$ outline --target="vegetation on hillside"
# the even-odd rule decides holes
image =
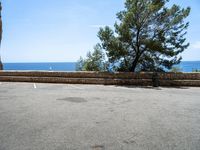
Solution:
[[[200,72],[200,69],[193,69],[192,72]]]

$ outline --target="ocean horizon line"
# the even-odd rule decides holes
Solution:
[[[3,62],[3,64],[6,64],[17,63],[15,64],[20,63],[76,63],[76,61],[72,62],[74,61],[70,61],[68,62]]]
[[[77,63],[77,61],[65,61],[67,62],[61,61],[48,61],[44,62],[3,62],[3,64],[7,64],[16,63]],[[183,62],[200,62],[200,60],[186,60],[184,61],[180,61]]]

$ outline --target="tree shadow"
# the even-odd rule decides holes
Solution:
[[[190,87],[178,86],[161,86],[157,87],[149,86],[144,86],[130,85],[115,85],[115,87],[122,87],[132,89],[136,88],[147,89],[158,90],[162,90],[167,88],[167,89],[171,88],[169,89],[180,89],[185,90],[190,89]]]

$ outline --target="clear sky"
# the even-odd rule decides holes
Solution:
[[[2,11],[3,25],[3,38],[1,52],[3,62],[74,62],[81,56],[85,56],[86,52],[92,49],[94,45],[98,42],[97,33],[100,26],[109,25],[113,25],[116,20],[116,13],[124,8],[124,0],[2,0],[3,12]],[[187,38],[190,43],[190,47],[182,54],[184,60],[200,60],[200,0],[171,0],[171,3],[177,3],[183,7],[190,6],[192,11],[188,19],[190,22]]]

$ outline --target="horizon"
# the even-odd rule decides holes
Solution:
[[[7,64],[11,63],[14,64],[21,63],[25,64],[32,63],[77,63],[77,61],[72,62],[74,61],[70,62],[3,62],[3,64]],[[181,61],[180,64],[183,62],[200,62],[200,60],[196,60],[192,61]]]
[[[94,45],[99,42],[97,35],[99,28],[105,26],[105,25],[112,26],[116,20],[116,13],[124,9],[124,0],[117,0],[104,1],[100,0],[94,1],[90,0],[80,1],[82,0],[70,1],[60,0],[56,2],[52,0],[45,0],[41,1],[37,0],[32,1],[18,0],[14,1],[8,0],[2,0],[3,12],[2,11],[3,25],[3,34],[2,47],[0,52],[1,54],[3,63],[29,63],[72,62],[76,62],[80,56],[85,56],[88,50],[92,50]],[[182,61],[200,61],[200,37],[199,39],[200,30],[198,26],[198,20],[200,20],[199,10],[200,2],[197,0],[184,2],[180,0],[171,0],[168,5],[177,4],[184,8],[188,6],[192,8],[190,15],[187,20],[190,24],[187,36],[187,41],[190,42],[190,47],[182,53],[183,59]]]

